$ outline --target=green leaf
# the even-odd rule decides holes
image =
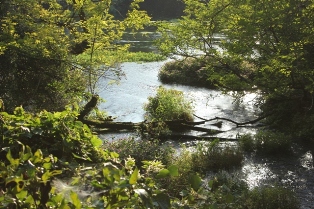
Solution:
[[[102,140],[97,137],[92,137],[91,140],[91,142],[94,147],[98,147],[102,145],[103,141],[102,143]]]
[[[49,171],[45,172],[42,176],[42,181],[45,183],[49,180],[51,176]]]
[[[22,191],[25,185],[25,182],[19,177],[15,177],[13,176],[5,179],[5,183],[6,187],[11,188],[12,188],[15,194],[16,194]]]
[[[43,154],[41,150],[38,149],[34,154],[33,159],[33,163],[37,163],[42,162],[43,158]]]
[[[47,170],[50,170],[52,168],[52,164],[50,163],[45,163],[41,166]]]
[[[53,170],[54,171],[50,172],[52,177],[53,176],[54,176],[62,174],[62,170]]]
[[[80,209],[81,208],[81,204],[80,199],[79,199],[77,194],[75,192],[71,191],[70,194],[70,195],[72,202],[76,209]]]
[[[119,156],[119,154],[115,152],[110,152],[110,157],[113,158],[118,158]]]
[[[194,174],[190,177],[189,182],[190,183],[192,188],[196,191],[200,188],[202,181],[202,180],[198,175]]]
[[[34,203],[34,199],[33,199],[32,195],[31,195],[27,196],[27,197],[24,202],[24,203],[33,204]]]
[[[20,192],[16,194],[16,197],[20,200],[24,200],[22,199],[26,198],[27,194],[28,194],[27,190],[24,190],[20,191]]]
[[[32,153],[26,153],[25,155],[24,153],[22,157],[21,155],[21,159],[24,161],[28,160],[31,156],[32,158]]]
[[[168,167],[168,169],[170,173],[171,176],[176,177],[174,176],[179,176],[178,167],[179,166],[173,165],[172,165]]]
[[[135,168],[132,174],[131,175],[130,180],[129,178],[129,182],[131,185],[136,184],[137,180],[138,180],[138,176],[139,172],[138,168]]]
[[[161,170],[160,170],[156,177],[158,178],[162,178],[166,177],[170,175],[170,171],[167,169],[163,169]]]
[[[11,165],[19,165],[19,159],[14,159],[11,154],[11,150],[9,150],[6,156],[9,161]]]

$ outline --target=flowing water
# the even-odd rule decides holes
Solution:
[[[299,147],[295,149],[294,155],[288,158],[287,157],[270,159],[268,158],[263,159],[255,156],[246,156],[243,166],[240,172],[242,177],[249,185],[252,188],[261,184],[271,184],[278,183],[286,185],[296,191],[302,203],[302,208],[312,208],[311,204],[314,200],[313,160],[312,155],[313,151]],[[144,114],[143,105],[148,101],[147,97],[156,95],[156,89],[162,84],[158,79],[158,71],[165,62],[140,63],[125,63],[121,66],[126,76],[121,81],[119,85],[105,85],[101,91],[100,96],[107,101],[100,106],[100,108],[107,111],[109,115],[116,117],[115,121],[126,122],[139,122],[144,120]],[[254,105],[255,94],[247,94],[244,98],[241,104],[235,102],[231,96],[224,95],[219,91],[180,85],[162,85],[167,88],[173,88],[184,92],[184,95],[193,102],[195,114],[203,118],[210,119],[216,117],[223,117],[234,120],[239,122],[243,122],[255,119],[259,110]],[[225,131],[217,136],[223,137],[236,138],[236,134],[251,133],[255,133],[256,128],[238,128],[233,124],[228,122],[224,122],[220,130]],[[118,138],[132,136],[132,133],[123,133],[101,136],[107,138]],[[218,128],[207,123],[208,128]],[[195,121],[199,120],[196,117]]]
[[[158,79],[158,71],[166,61],[162,62],[141,63],[123,63],[121,67],[125,74],[119,85],[104,85],[108,81],[104,81],[100,92],[100,96],[107,101],[99,107],[108,112],[109,115],[116,117],[115,121],[124,122],[139,122],[144,120],[144,113],[143,106],[148,100],[148,96],[154,96],[158,87],[162,85],[167,88],[173,88],[184,92],[184,95],[193,102],[195,114],[203,118],[210,119],[216,117],[224,117],[239,122],[244,122],[255,119],[259,110],[254,104],[255,94],[247,94],[244,98],[242,103],[234,102],[233,98],[228,95],[224,95],[219,91],[180,85],[163,85]],[[242,168],[239,172],[242,177],[248,184],[250,188],[263,184],[273,184],[278,183],[287,186],[296,192],[301,202],[301,208],[306,209],[313,208],[314,196],[313,149],[303,148],[297,145],[293,155],[289,157],[277,158],[263,158],[255,156],[246,156]],[[225,131],[217,136],[221,137],[236,138],[237,134],[252,133],[256,133],[256,128],[237,128],[234,124],[224,121],[222,126],[219,130]],[[148,49],[143,51],[152,51],[157,50],[151,44],[151,39],[145,39],[143,40],[130,42],[126,39],[125,41],[133,44],[134,51],[139,48],[143,48]],[[108,139],[112,139],[131,136],[133,133],[123,133],[100,136]],[[206,124],[207,128],[219,129],[217,127]],[[149,32],[150,37],[155,37],[159,35]],[[199,121],[196,117],[195,121]],[[193,132],[191,134],[198,134]]]

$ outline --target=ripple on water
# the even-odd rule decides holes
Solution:
[[[253,188],[274,180],[278,177],[274,174],[267,165],[266,163],[259,163],[249,162],[245,162],[241,170],[244,178],[243,179],[248,185],[251,190]]]

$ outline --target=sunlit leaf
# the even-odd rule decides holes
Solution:
[[[27,190],[24,190],[20,191],[20,192],[16,194],[16,197],[20,200],[24,200],[22,199],[26,198],[27,194],[28,194]]]
[[[110,152],[110,157],[113,158],[118,158],[119,156],[119,154],[115,152]]]
[[[97,137],[92,137],[91,140],[91,144],[92,142],[93,146],[97,147],[101,146],[103,142],[102,141],[102,140]]]
[[[136,183],[138,179],[139,171],[138,167],[137,169],[136,167],[131,175],[130,180],[129,178],[129,182],[131,185],[136,184]]]
[[[76,193],[72,191],[71,190],[70,195],[72,202],[76,209],[80,209],[82,205],[80,200],[77,194],[78,193]]]
[[[19,159],[14,159],[11,154],[11,150],[10,149],[6,155],[6,157],[9,161],[11,165],[18,165],[19,163]]]

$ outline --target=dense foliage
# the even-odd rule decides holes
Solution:
[[[308,126],[304,127],[299,121],[305,121],[305,124],[313,122],[313,82],[314,78],[313,63],[314,47],[313,14],[314,2],[310,0],[302,1],[286,0],[282,1],[257,0],[241,1],[230,0],[224,1],[215,0],[205,1],[183,0],[186,6],[182,18],[176,23],[166,23],[160,25],[160,31],[163,35],[158,44],[160,49],[167,55],[179,55],[185,57],[194,57],[206,61],[206,68],[209,79],[223,90],[240,92],[247,91],[257,91],[260,96],[257,102],[265,113],[274,115],[266,119],[278,128],[282,127],[301,136],[308,129],[313,130]]]
[[[82,98],[82,93],[87,89],[89,93],[96,94],[96,82],[102,77],[108,77],[115,80],[121,73],[117,63],[121,54],[127,50],[128,46],[122,46],[117,43],[126,29],[139,29],[150,20],[145,12],[138,10],[138,5],[141,0],[131,1],[128,12],[123,20],[116,20],[110,12],[111,0],[91,1],[66,1],[48,0],[42,1],[34,0],[28,1],[14,0],[12,1],[1,1],[0,6],[1,19],[0,34],[0,97],[4,100],[7,110],[12,112],[16,106],[20,105],[33,111],[45,109],[50,110],[60,110],[75,99]],[[78,57],[79,53],[86,56]]]
[[[65,111],[52,113],[51,112],[43,111],[36,114],[26,113],[22,107],[17,107],[12,115],[5,112],[0,112],[1,126],[1,134],[2,138],[1,143],[1,148],[10,148],[13,152],[18,152],[19,144],[22,144],[31,147],[33,152],[40,148],[46,155],[52,154],[65,160],[75,158],[83,160],[96,161],[102,156],[102,152],[100,148],[102,141],[92,133],[86,125],[76,119],[78,114],[78,107],[75,109],[68,107]],[[3,158],[5,153],[1,152],[0,156]]]

